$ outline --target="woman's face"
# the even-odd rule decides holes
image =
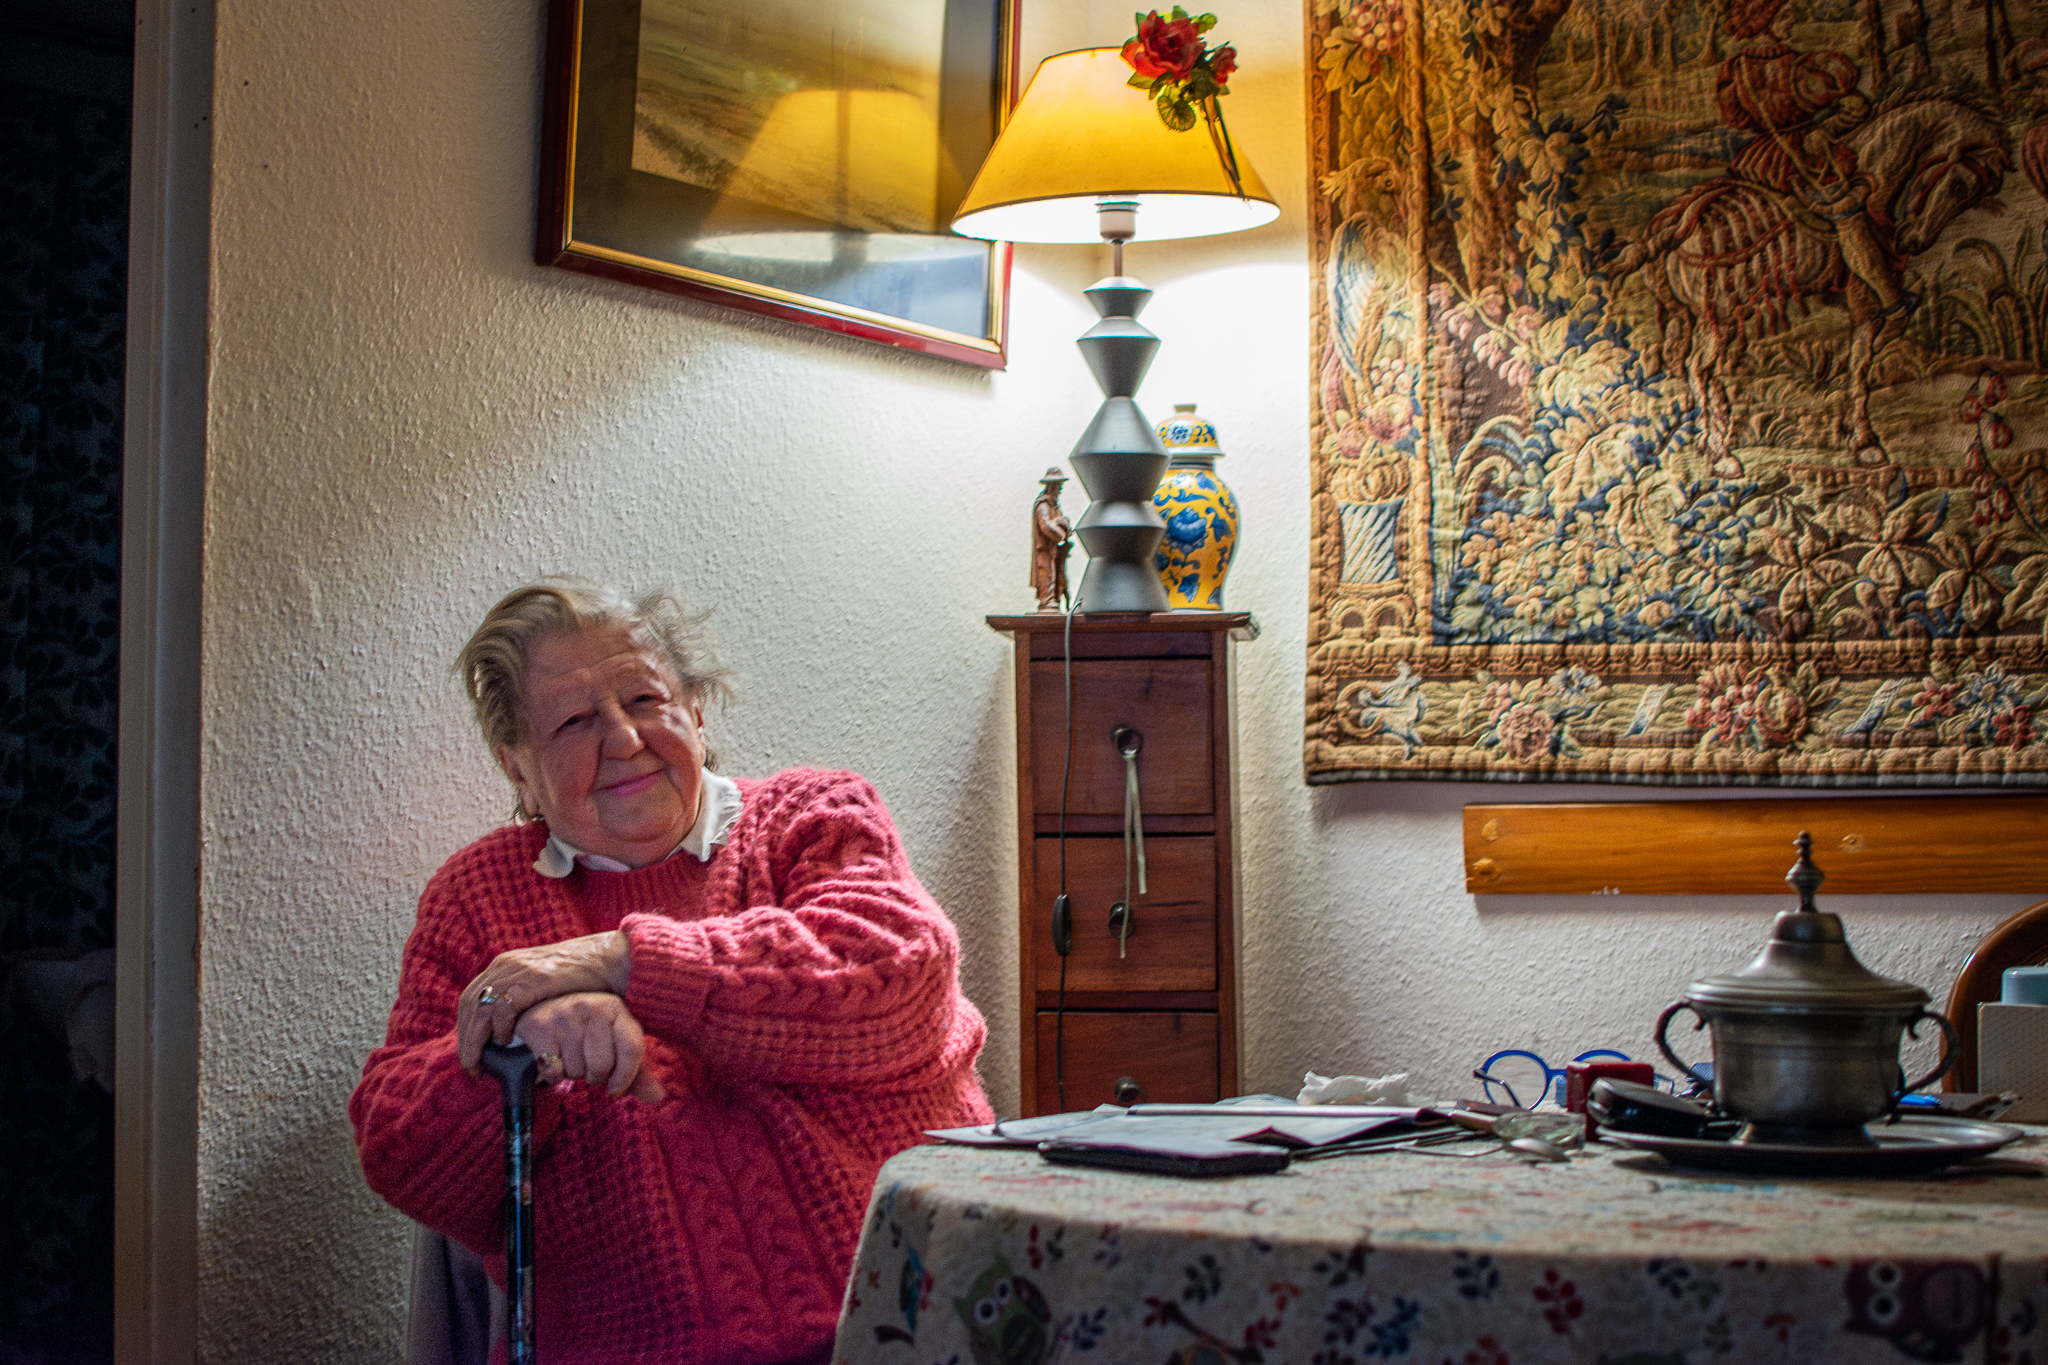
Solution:
[[[671,674],[637,630],[621,622],[572,633],[543,636],[532,646],[525,708],[526,734],[518,745],[501,748],[496,756],[528,809],[544,817],[553,833],[580,850],[639,867],[668,856],[697,819],[703,753],[701,707],[683,696]]]

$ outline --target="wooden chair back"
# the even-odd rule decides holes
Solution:
[[[2019,911],[1998,925],[1981,940],[1961,970],[1944,1010],[1956,1030],[1961,1051],[1956,1064],[1945,1079],[1942,1088],[1948,1092],[1974,1092],[1977,1088],[1977,1005],[2000,999],[2002,972],[2016,966],[2048,965],[2048,899]]]

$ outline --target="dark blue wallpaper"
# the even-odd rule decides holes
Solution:
[[[25,959],[61,959],[112,946],[120,485],[129,119],[126,98],[89,98],[72,91],[0,78],[0,391],[0,952],[8,966],[9,997],[0,1011],[0,1140],[7,1172],[0,1199],[0,1365],[107,1360],[111,1356],[112,1100],[98,1085],[75,1078],[65,1042],[11,970]]]

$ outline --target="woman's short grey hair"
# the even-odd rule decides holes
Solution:
[[[715,656],[705,624],[709,612],[690,613],[674,590],[665,587],[631,599],[615,589],[582,579],[550,578],[516,589],[495,605],[461,651],[455,667],[472,702],[483,738],[493,753],[522,743],[526,735],[527,680],[532,649],[539,639],[622,623],[645,637],[655,656],[669,668],[685,697],[701,706],[731,698],[731,671]],[[716,754],[706,745],[705,766],[716,768]]]

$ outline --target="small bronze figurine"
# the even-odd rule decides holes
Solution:
[[[1071,523],[1059,507],[1059,496],[1066,479],[1061,469],[1054,465],[1041,480],[1043,487],[1033,506],[1033,536],[1032,583],[1039,611],[1064,611],[1068,596],[1066,564],[1071,547]]]

